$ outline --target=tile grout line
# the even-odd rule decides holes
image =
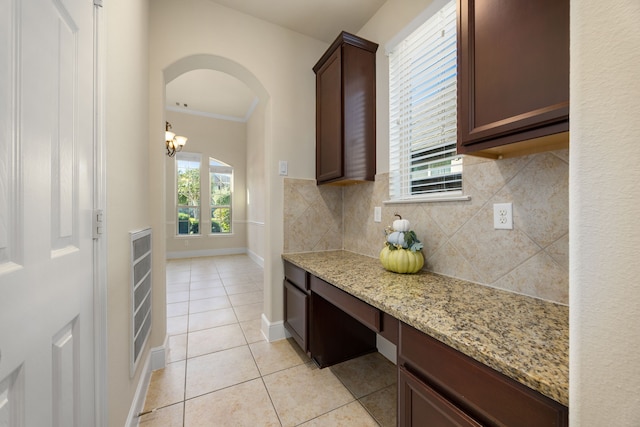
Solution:
[[[188,361],[189,337],[189,325],[191,314],[190,310],[191,308],[191,279],[192,261],[190,258],[189,269],[189,296],[187,308],[187,323],[186,334],[185,357],[185,365],[183,389],[182,412],[182,426],[184,427],[186,422],[186,389],[187,383]]]
[[[186,423],[186,402],[211,394],[243,384],[250,382],[259,378],[264,387],[274,412],[281,426],[283,425],[282,419],[275,406],[272,395],[265,382],[265,377],[271,375],[290,369],[291,367],[280,369],[265,375],[260,369],[251,345],[260,341],[249,342],[248,332],[242,328],[241,323],[235,310],[236,306],[232,303],[225,285],[218,272],[218,277],[221,280],[224,290],[234,314],[236,322],[230,324],[237,324],[246,343],[232,348],[237,348],[246,345],[251,355],[253,361],[257,369],[257,377],[226,386],[219,389],[210,391],[199,395],[186,398],[187,375],[187,367],[191,358],[205,356],[201,355],[192,357],[188,357],[189,339],[189,328],[191,324],[191,288],[194,272],[193,270],[194,266],[191,262],[189,272],[189,297],[187,307],[187,323],[185,353],[184,357],[185,365],[185,374],[183,388],[182,401],[160,407],[155,409],[162,409],[180,403],[182,404],[182,423],[183,427]],[[383,425],[355,395],[335,373],[331,372],[339,381],[352,397],[352,400],[327,411],[314,417],[296,424],[297,425],[303,424],[356,402],[360,405],[377,425]],[[222,349],[208,354],[224,351],[229,349]],[[257,289],[257,291],[265,292],[264,289]],[[248,322],[253,319],[249,319],[244,322]],[[216,310],[206,310],[210,312]],[[363,397],[374,393],[372,392]],[[229,285],[233,287],[238,285]],[[208,330],[213,328],[204,328]],[[301,365],[306,363],[302,361]]]

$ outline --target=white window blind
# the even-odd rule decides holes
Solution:
[[[457,64],[456,41],[456,1],[448,2],[401,42],[389,53],[390,83],[390,198],[396,200],[442,196],[443,191],[451,195],[462,194],[462,161],[456,151],[457,127]]]

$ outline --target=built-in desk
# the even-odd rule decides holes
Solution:
[[[401,275],[385,271],[376,259],[345,251],[331,251],[315,253],[284,254],[286,270],[296,266],[303,273],[305,288],[307,338],[302,347],[317,361],[314,351],[331,345],[332,339],[340,340],[341,331],[353,328],[363,331],[365,345],[357,351],[373,351],[376,333],[387,335],[398,346],[399,390],[399,425],[409,425],[428,420],[445,423],[439,417],[456,421],[452,425],[550,425],[565,426],[568,422],[568,307],[463,281],[424,272],[414,275]],[[323,357],[322,366],[334,363],[332,358]],[[289,304],[285,291],[285,308]]]

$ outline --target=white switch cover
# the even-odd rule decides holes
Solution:
[[[381,222],[381,207],[374,207],[374,222]]]
[[[287,161],[283,160],[280,160],[279,163],[279,175],[282,176],[287,176],[288,174],[288,165]]]
[[[493,205],[494,211],[494,229],[513,229],[513,224],[512,203],[497,203]]]

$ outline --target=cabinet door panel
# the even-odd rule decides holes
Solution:
[[[343,48],[343,54],[348,60],[343,61],[343,99],[344,131],[345,175],[353,179],[374,181],[375,177],[376,164],[375,107],[376,98],[375,83],[375,56],[368,51],[346,44]]]
[[[400,368],[398,389],[399,387],[399,425],[402,427],[416,426],[415,427],[427,426],[450,427],[469,427],[481,425],[445,399],[435,391],[412,375],[404,369]]]
[[[317,134],[316,153],[316,178],[319,183],[342,177],[344,173],[343,167],[342,132],[343,128],[342,113],[342,78],[340,49],[337,49],[318,72],[316,82],[316,94],[317,100],[316,104],[317,114],[316,130]]]
[[[568,130],[569,97],[569,0],[539,0],[527,2],[512,2],[500,0],[459,0],[459,129],[460,153],[544,136]]]
[[[308,343],[307,339],[308,331],[308,300],[309,296],[287,281],[284,281],[285,293],[285,327],[300,346],[303,351],[308,352]]]

